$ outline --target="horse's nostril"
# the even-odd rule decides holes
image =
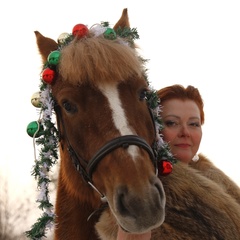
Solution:
[[[125,206],[124,205],[124,196],[122,193],[120,196],[119,194],[118,201],[118,210],[121,215],[126,215],[127,214],[127,210]]]
[[[129,213],[129,212],[126,206],[127,202],[126,204],[126,195],[128,191],[124,188],[122,187],[118,189],[117,200],[117,208],[120,214],[124,216],[128,215]]]
[[[154,185],[157,189],[159,193],[160,197],[160,199],[164,199],[165,197],[165,193],[161,184],[159,183],[155,183]]]
[[[161,205],[158,207],[165,207],[165,192],[162,184],[159,178],[155,176],[152,179],[151,177],[150,183],[152,186],[152,187],[156,189],[158,193],[158,200],[155,201]]]

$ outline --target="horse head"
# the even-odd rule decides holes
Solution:
[[[56,208],[57,221],[56,240],[68,236],[63,233],[71,223],[76,232],[76,236],[83,233],[79,229],[86,232],[91,220],[87,222],[87,217],[104,202],[107,202],[108,206],[120,227],[125,231],[131,233],[145,233],[161,225],[165,217],[165,194],[162,184],[157,175],[156,156],[154,148],[157,140],[156,127],[148,105],[146,101],[146,95],[150,89],[145,74],[144,62],[137,53],[133,43],[123,36],[119,37],[114,34],[118,31],[130,29],[127,11],[125,8],[121,17],[112,29],[101,25],[95,25],[89,29],[84,25],[77,29],[68,43],[62,45],[49,38],[36,31],[37,44],[44,64],[49,61],[50,54],[57,50],[60,54],[58,65],[50,64],[50,70],[54,67],[54,77],[48,72],[45,78],[48,84],[54,103],[60,138],[59,146],[61,161],[58,185]]]

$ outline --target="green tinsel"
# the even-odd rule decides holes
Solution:
[[[55,125],[52,121],[52,117],[53,103],[49,86],[42,82],[42,85],[40,86],[42,107],[41,110],[42,117],[40,120],[44,128],[43,133],[36,141],[37,145],[41,146],[39,154],[39,158],[35,160],[35,165],[33,169],[32,174],[37,181],[37,185],[39,190],[41,190],[41,195],[37,201],[39,204],[39,208],[44,211],[43,215],[39,218],[36,223],[32,226],[30,230],[26,232],[26,236],[33,240],[41,239],[46,236],[46,230],[51,227],[54,221],[54,213],[52,212],[53,206],[50,202],[49,197],[49,193],[48,186],[51,181],[48,174],[52,166],[56,164],[58,157],[58,132]]]
[[[125,28],[118,27],[116,30],[116,32],[117,36],[126,40],[127,40],[131,47],[133,47],[134,43],[134,39],[135,40],[139,39],[139,35],[137,29],[135,28],[123,27]],[[101,22],[101,25],[104,27],[109,27],[109,22],[105,21],[106,22]]]
[[[42,237],[46,237],[46,224],[47,226],[50,222],[54,221],[54,218],[47,215],[48,214],[43,214],[32,227],[31,230],[26,232],[26,236],[30,238],[31,239],[35,240],[42,239]]]

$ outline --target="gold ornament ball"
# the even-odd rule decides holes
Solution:
[[[40,94],[40,92],[36,92],[32,95],[31,100],[31,102],[34,107],[39,108],[41,107]]]

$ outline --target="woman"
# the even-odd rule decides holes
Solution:
[[[181,85],[174,85],[163,88],[158,91],[158,95],[161,100],[162,111],[161,114],[164,126],[164,128],[162,132],[164,140],[169,143],[171,151],[175,156],[179,160],[198,170],[200,170],[203,175],[218,183],[229,194],[236,199],[240,205],[240,188],[227,176],[219,169],[215,167],[213,163],[209,161],[206,157],[201,154],[197,155],[198,150],[202,139],[202,126],[204,123],[205,118],[203,109],[204,107],[203,101],[198,89],[192,86],[188,86],[185,88]]]

